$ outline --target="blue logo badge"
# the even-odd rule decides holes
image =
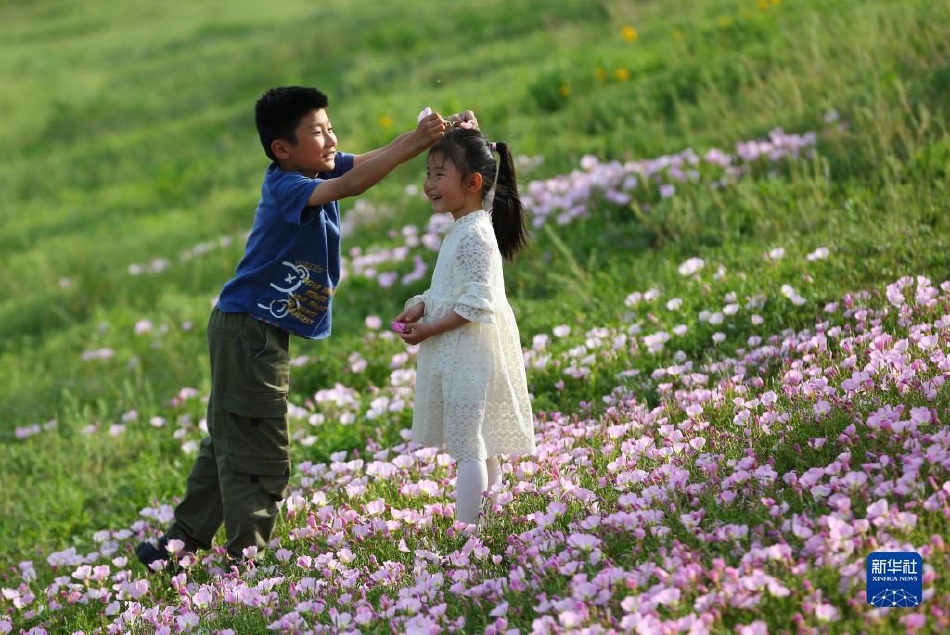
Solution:
[[[923,586],[923,566],[922,557],[916,552],[873,552],[866,558],[867,599],[868,603],[879,608],[899,607],[910,608],[918,606],[922,602]]]

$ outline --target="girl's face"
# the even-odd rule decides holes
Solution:
[[[433,153],[428,159],[424,190],[431,203],[433,211],[439,213],[451,212],[456,219],[465,213],[481,208],[480,191],[474,190],[471,186],[472,177],[463,180],[459,171],[453,163],[447,159],[443,153]]]

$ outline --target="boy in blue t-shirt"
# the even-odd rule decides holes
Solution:
[[[416,128],[382,147],[360,156],[337,151],[337,139],[327,113],[328,97],[314,88],[292,86],[270,89],[255,103],[256,126],[266,155],[272,162],[265,173],[262,191],[244,254],[232,279],[225,284],[209,319],[208,333],[212,386],[207,413],[208,437],[203,439],[170,528],[156,543],[147,540],[136,547],[137,558],[147,566],[169,558],[168,540],[181,540],[187,552],[210,548],[215,533],[224,524],[229,556],[241,560],[247,547],[266,547],[290,476],[287,398],[289,387],[289,335],[318,340],[330,336],[332,298],[340,277],[340,199],[362,194],[400,164],[420,154],[443,136],[446,123],[436,112],[420,119]],[[448,120],[476,122],[470,110]]]

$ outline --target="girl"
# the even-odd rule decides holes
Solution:
[[[511,260],[526,243],[523,206],[518,194],[512,153],[505,143],[491,143],[476,129],[455,129],[430,149],[424,188],[435,213],[451,213],[454,220],[441,229],[445,236],[428,291],[407,301],[405,310],[395,319],[394,328],[407,344],[419,344],[412,437],[419,444],[443,447],[457,462],[456,517],[459,522],[476,523],[481,509],[482,494],[502,479],[498,454],[531,454],[535,449],[533,418],[528,395],[519,331],[505,293],[502,258]],[[494,188],[491,210],[484,210],[484,201]]]

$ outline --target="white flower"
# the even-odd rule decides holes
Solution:
[[[691,258],[679,265],[678,270],[681,275],[686,276],[696,273],[702,269],[705,263],[702,259],[695,257]]]

